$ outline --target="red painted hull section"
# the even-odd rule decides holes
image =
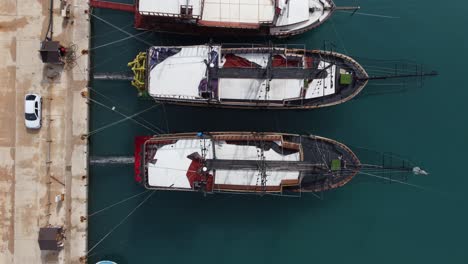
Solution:
[[[93,7],[98,8],[102,8],[115,10],[128,12],[135,13],[135,6],[130,4],[119,3],[104,1],[91,0],[90,2],[90,6]]]

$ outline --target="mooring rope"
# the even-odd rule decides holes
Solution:
[[[86,256],[87,255],[101,243],[115,230],[127,220],[132,214],[148,200],[155,192],[156,191],[152,191],[149,195],[145,197],[145,199],[141,202],[126,216],[115,226],[102,238],[92,247],[86,252]]]
[[[108,128],[123,122],[127,120],[131,119],[135,121],[133,118],[158,106],[159,105],[153,105],[153,106],[129,116],[111,123],[103,126],[94,130],[89,132],[88,135],[88,137]],[[150,129],[150,128],[145,127],[145,128]],[[156,134],[158,134],[157,131]]]
[[[332,27],[334,31],[336,36],[340,42],[345,53],[348,54],[348,51],[345,46],[344,43],[343,39],[342,39],[340,34],[338,32],[335,26],[335,24],[333,20],[333,19],[334,18],[330,19]]]
[[[106,105],[88,97],[87,99],[92,102],[110,110],[119,114],[125,117],[124,120],[125,120],[129,119],[143,127],[151,131],[156,134],[163,133],[165,132],[159,128],[156,130],[143,124],[137,120],[132,117],[122,113],[116,110],[115,107],[110,107]],[[147,109],[148,110],[157,106],[159,105],[154,105]],[[122,121],[123,123],[123,120]],[[157,131],[158,130],[160,131]]]
[[[88,89],[103,97],[104,98],[115,105],[119,104],[118,102],[109,97],[95,89],[91,87],[88,87]],[[153,124],[145,119],[141,117],[139,121],[145,122],[147,125],[151,126],[156,129],[158,129],[158,127]],[[127,111],[131,111],[131,110],[125,107],[121,106],[118,106],[122,109],[124,109]],[[156,105],[162,105],[162,103],[155,102]]]
[[[111,205],[97,211],[93,213],[89,214],[87,218],[90,218],[92,216],[107,210],[115,206],[125,202],[146,193],[150,191],[151,190],[147,190],[132,196],[124,199]]]
[[[113,30],[109,30],[104,33],[100,34],[97,34],[90,37],[90,39],[101,37],[103,37],[118,31],[120,30],[115,29]],[[127,28],[135,24],[133,23],[135,22],[130,22],[130,23],[122,27],[119,27],[122,29]]]
[[[431,191],[430,190],[422,186],[417,185],[401,181],[394,179],[393,179],[386,177],[381,176],[370,173],[362,172],[364,171],[359,171],[360,174],[368,175],[369,176],[378,178],[390,181],[413,187],[419,189],[427,191]]]
[[[154,45],[150,43],[145,40],[140,38],[134,34],[132,34],[113,24],[104,19],[100,18],[100,17],[95,15],[91,12],[88,14],[93,17],[110,26],[122,32],[127,35],[136,39],[145,44],[149,46],[150,46]]]
[[[130,36],[120,39],[103,44],[95,47],[90,48],[89,51],[94,50],[105,47],[121,42],[129,39],[134,37],[134,36],[138,36],[142,35],[146,33],[150,33],[147,31],[143,31],[138,33],[133,36]]]

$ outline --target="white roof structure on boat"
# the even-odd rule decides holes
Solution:
[[[335,94],[335,83],[336,71],[336,67],[337,66],[333,65],[326,70],[327,74],[327,77],[323,79],[314,79],[308,86],[305,97],[306,99],[313,98],[322,97],[328,95]],[[323,69],[330,65],[330,63],[321,61],[318,66],[318,69]]]
[[[279,26],[300,23],[298,22],[303,22],[309,19],[309,0],[294,0],[290,1],[284,0],[280,0],[279,7],[281,8],[281,12],[278,18],[276,25]],[[315,2],[319,2],[318,0]]]
[[[271,26],[270,31],[271,34],[280,34],[309,27],[314,24],[321,22],[327,18],[331,12],[331,0],[139,0],[138,11],[144,15],[155,16],[184,17],[187,6],[190,10],[188,18],[196,17],[200,25],[211,26],[245,28],[258,27],[264,23]]]
[[[222,22],[249,23],[272,22],[274,17],[275,8],[274,4],[274,0],[205,0],[203,11],[202,20],[207,21]]]
[[[276,21],[275,26],[270,29],[270,33],[275,34],[285,33],[296,30],[308,27],[316,23],[320,23],[328,17],[331,12],[330,8],[332,4],[327,0],[279,0],[278,6],[281,10]]]
[[[260,178],[259,171],[255,170],[245,170],[241,171],[237,170],[216,170],[215,184],[234,185],[256,186],[260,186]],[[284,171],[266,170],[267,179],[265,186],[279,186],[283,180],[293,180],[298,179],[299,175],[299,171]]]
[[[192,15],[201,15],[202,0],[139,0],[139,4],[138,9],[141,12],[156,13],[173,14],[180,15],[181,11],[181,6],[187,5],[192,6]]]
[[[190,189],[191,187],[186,174],[192,161],[187,156],[195,152],[200,153],[200,140],[189,139],[191,140],[179,140],[173,144],[166,145],[158,149],[154,157],[156,164],[148,163],[148,182],[149,186],[183,188]],[[211,159],[211,153],[206,157]]]
[[[208,58],[208,54],[210,51],[210,47],[206,45],[201,45],[197,46],[193,46],[181,47],[181,51],[158,64],[150,71],[148,90],[151,96],[181,98],[186,98],[195,99],[199,97],[198,87],[202,79],[206,77],[206,65],[204,61]],[[219,51],[219,47],[214,46],[214,49]]]
[[[196,152],[201,153],[202,139],[181,139],[173,144],[165,145],[158,149],[154,157],[155,163],[148,162],[148,185],[155,187],[170,187],[188,189],[192,188],[186,175],[192,161],[187,156]],[[254,186],[259,184],[258,177],[260,177],[258,171],[254,170],[216,170],[215,179],[215,184],[239,185]],[[257,146],[252,146],[229,144],[223,141],[215,143],[215,153],[217,159],[258,160]],[[294,179],[298,179],[299,175],[299,171],[269,171],[268,169],[266,186],[279,186],[282,180]],[[287,155],[283,155],[271,149],[264,151],[265,160],[286,161],[300,161],[300,152]],[[208,151],[206,158],[211,160],[213,156],[211,142],[210,140],[205,140]]]
[[[221,46],[196,45],[196,46],[172,47],[182,49],[177,53],[167,58],[152,68],[149,74],[148,91],[151,96],[162,98],[185,99],[195,99],[204,100],[200,96],[199,88],[201,81],[207,77],[207,67],[205,62],[208,58],[208,55],[212,49],[220,54],[221,50]],[[318,69],[326,69],[327,75],[324,79],[315,79],[305,87],[305,83],[304,79],[276,79],[268,80],[264,79],[242,78],[219,78],[218,87],[218,99],[247,100],[275,100],[280,101],[300,98],[304,89],[306,89],[305,99],[316,98],[334,94],[335,90],[336,66],[328,67],[330,63],[322,61],[318,64]],[[269,53],[242,53],[234,55],[244,58],[263,68],[267,66],[269,58]],[[222,55],[218,57],[220,68],[227,62]],[[267,84],[269,81],[269,92],[266,91]]]
[[[267,81],[263,79],[247,79],[227,78],[219,79],[219,99],[233,99],[256,100],[265,100]],[[272,79],[270,82],[270,89],[267,95],[266,100],[282,100],[296,98],[300,97],[302,89],[304,85],[304,79]]]

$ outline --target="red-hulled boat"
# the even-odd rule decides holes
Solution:
[[[281,37],[286,37],[302,33],[317,27],[329,19],[337,8],[332,0],[238,0],[234,1],[208,0],[135,0],[134,4],[125,4],[108,1],[90,0],[90,6],[97,8],[105,8],[135,13],[134,27],[138,29],[171,32],[169,33],[224,35],[257,35]]]

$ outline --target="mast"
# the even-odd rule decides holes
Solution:
[[[272,45],[270,41],[269,59],[266,67],[266,79],[265,96],[264,100],[268,100],[268,94],[270,90],[270,82],[273,77],[272,76],[272,69],[273,51],[274,47]]]
[[[206,141],[207,139],[211,141],[211,139],[201,132],[200,132],[196,135],[201,138],[200,139],[200,145],[201,155],[200,160],[201,166],[198,172],[202,177],[200,183],[199,187],[199,191],[204,193],[205,197],[207,192],[207,187],[209,175],[209,172],[207,164],[207,160],[206,158],[208,153],[208,149]],[[212,141],[213,151],[214,154],[214,145]]]
[[[266,158],[264,154],[264,142],[261,138],[260,140],[260,150],[257,150],[258,158],[258,171],[260,179],[261,189],[262,193],[266,192],[266,188],[267,176],[266,172],[267,168],[266,163]]]

